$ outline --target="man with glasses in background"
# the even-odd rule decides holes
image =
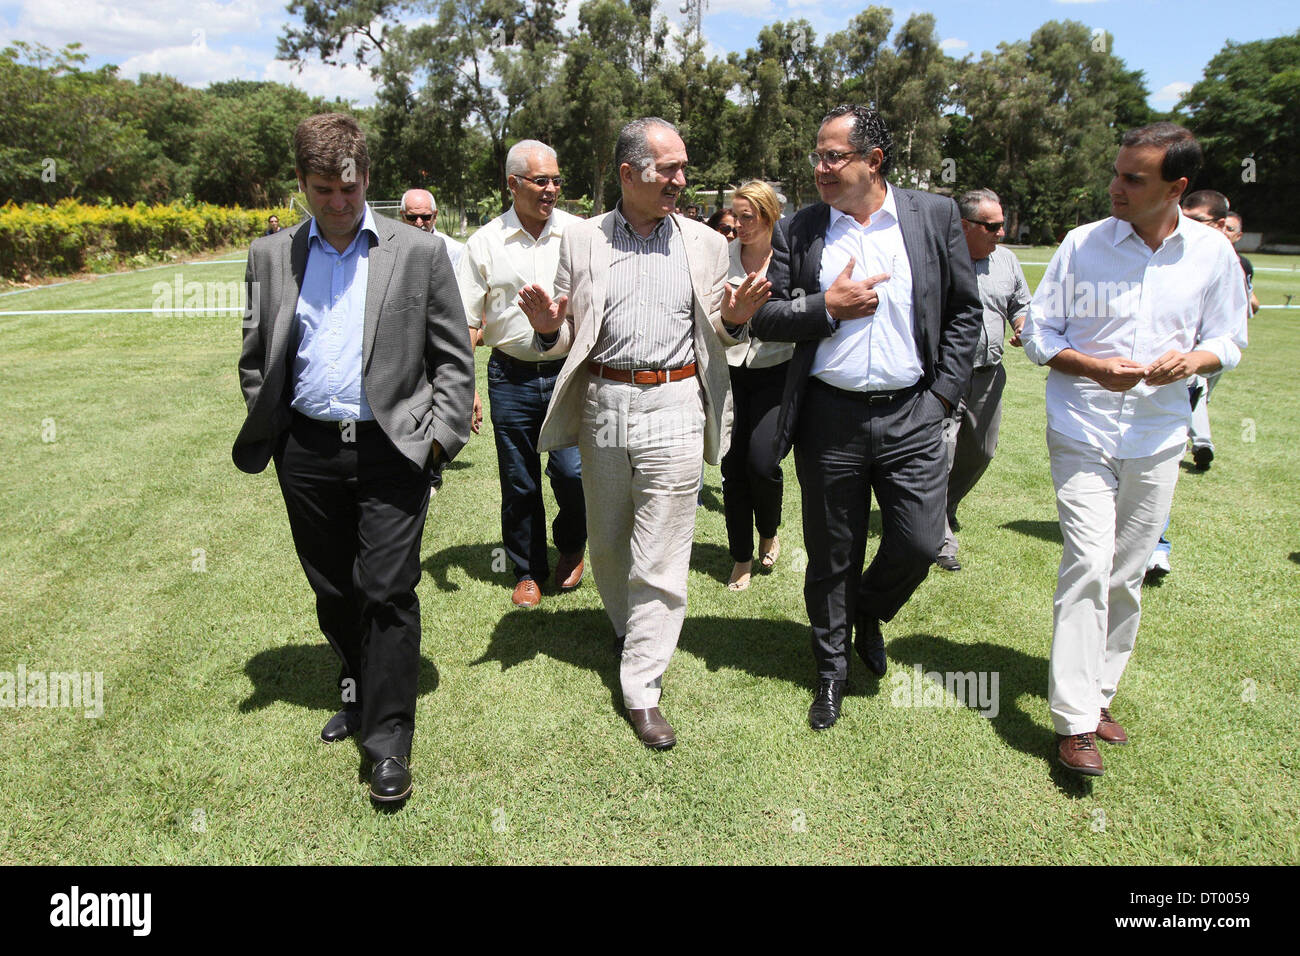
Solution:
[[[892,187],[887,181],[894,151],[890,132],[876,110],[844,104],[824,116],[810,160],[822,202],[778,223],[768,273],[773,297],[751,321],[752,333],[764,340],[798,342],[789,367],[778,434],[778,459],[793,446],[803,503],[803,522],[808,559],[804,590],[819,681],[807,720],[815,731],[837,722],[847,682],[851,631],[856,630],[857,652],[873,675],[884,676],[887,665],[881,622],[891,620],[927,575],[943,539],[947,466],[942,427],[967,391],[982,315],[978,289],[956,204],[951,198]],[[882,523],[881,546],[863,574],[871,491],[876,492]]]
[[[457,269],[466,245],[435,228],[438,213],[436,201],[430,191],[419,188],[411,188],[404,193],[399,203],[399,213],[404,222],[444,240],[453,271]],[[440,460],[431,470],[431,494],[436,495],[443,487],[445,462]],[[481,397],[475,389],[471,423],[472,434],[478,434],[482,417]]]
[[[541,603],[541,590],[550,576],[538,437],[567,350],[560,350],[544,356],[534,345],[534,329],[517,302],[524,287],[538,287],[553,295],[562,237],[577,218],[555,207],[563,183],[554,149],[538,140],[524,140],[512,146],[506,157],[507,184],[514,202],[507,211],[478,230],[469,240],[457,274],[471,333],[481,329],[483,340],[492,351],[488,364],[488,395],[500,477],[502,541],[516,578],[511,602],[517,607],[532,608]],[[562,593],[577,588],[583,576],[587,532],[580,457],[576,447],[552,449],[546,471],[559,509],[551,528],[559,555],[555,572],[555,589]]]
[[[974,358],[971,383],[945,436],[949,465],[945,538],[935,563],[947,571],[959,571],[956,509],[965,496],[972,490],[990,464],[997,446],[1006,373],[1002,363],[1004,324],[1012,327],[1011,345],[1017,346],[1031,297],[1023,272],[1016,255],[998,243],[1005,235],[1005,221],[999,197],[989,189],[975,189],[964,194],[958,202],[966,243],[972,260],[983,308],[983,321]]]
[[[446,243],[448,255],[454,269],[458,265],[465,248],[465,244],[436,229],[438,210],[433,194],[426,189],[414,188],[406,191],[401,198],[399,206],[400,214],[404,221],[440,238]]]

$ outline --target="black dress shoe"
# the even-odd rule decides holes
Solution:
[[[409,767],[409,756],[393,756],[384,759],[375,766],[372,775],[370,787],[370,797],[375,802],[392,802],[404,800],[409,796],[412,790],[412,779]]]
[[[827,678],[821,678],[808,716],[810,726],[815,730],[827,729],[834,725],[838,719],[847,681]]]
[[[359,710],[345,708],[332,717],[323,728],[320,735],[322,740],[326,742],[334,742],[348,738],[359,731],[361,722],[361,715]]]
[[[873,617],[859,616],[855,629],[855,644],[858,655],[872,673],[878,676],[884,676],[887,670],[887,659],[879,620]]]
[[[955,556],[945,555],[940,555],[935,559],[935,564],[946,571],[955,572],[961,570],[961,565]]]

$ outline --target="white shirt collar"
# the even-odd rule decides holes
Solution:
[[[1136,241],[1145,245],[1145,241],[1138,235],[1130,222],[1115,218],[1111,244],[1116,247],[1132,236]],[[1180,209],[1175,229],[1165,238],[1162,244],[1170,242],[1176,235],[1183,244],[1187,241],[1187,224],[1196,222],[1183,214]]]
[[[349,245],[349,249],[355,244],[357,239],[363,232],[368,231],[378,240],[378,234],[371,208],[367,202],[358,233]],[[324,244],[324,238],[319,231],[316,217],[312,216],[309,227],[309,245],[313,237]]]
[[[865,226],[858,227],[865,228],[883,221],[887,224],[891,221],[897,223],[898,219],[896,200],[893,188],[886,181],[885,188],[885,197],[880,208],[873,213]],[[848,219],[856,225],[857,221],[850,215],[834,207],[831,207],[828,231],[835,228],[841,219]],[[880,220],[881,214],[887,214],[891,220]]]
[[[552,235],[559,237],[563,235],[563,217],[558,209],[553,209],[552,213],[545,223],[541,232],[534,241],[540,242]],[[523,232],[532,240],[532,235],[524,228],[513,203],[510,208],[502,215],[502,225],[507,238],[512,237],[517,230]]]

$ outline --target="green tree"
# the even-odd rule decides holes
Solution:
[[[1300,127],[1295,118],[1300,96],[1300,31],[1292,35],[1240,44],[1229,41],[1207,66],[1203,78],[1185,95],[1178,107],[1178,117],[1197,135],[1207,160],[1195,188],[1214,188],[1228,195],[1234,209],[1241,210],[1251,230],[1276,230],[1293,237],[1299,233],[1292,214],[1300,198]]]

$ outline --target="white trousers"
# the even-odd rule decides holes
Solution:
[[[688,576],[703,455],[704,414],[702,389],[698,377],[657,385],[644,386],[594,379],[588,384],[579,438],[583,487],[587,508],[588,545],[594,579],[616,635],[625,637],[620,676],[625,707],[639,709],[658,706],[663,675],[677,645],[686,610]]]
[[[1140,619],[1141,586],[1148,558],[1160,536],[1170,508],[1183,451],[1182,443],[1150,457],[1118,459],[1048,428],[1047,439],[1064,547],[1054,601],[1054,627],[1049,669],[1049,702],[1056,733],[1069,735],[1096,731],[1102,707],[1109,707],[1134,646]]]

